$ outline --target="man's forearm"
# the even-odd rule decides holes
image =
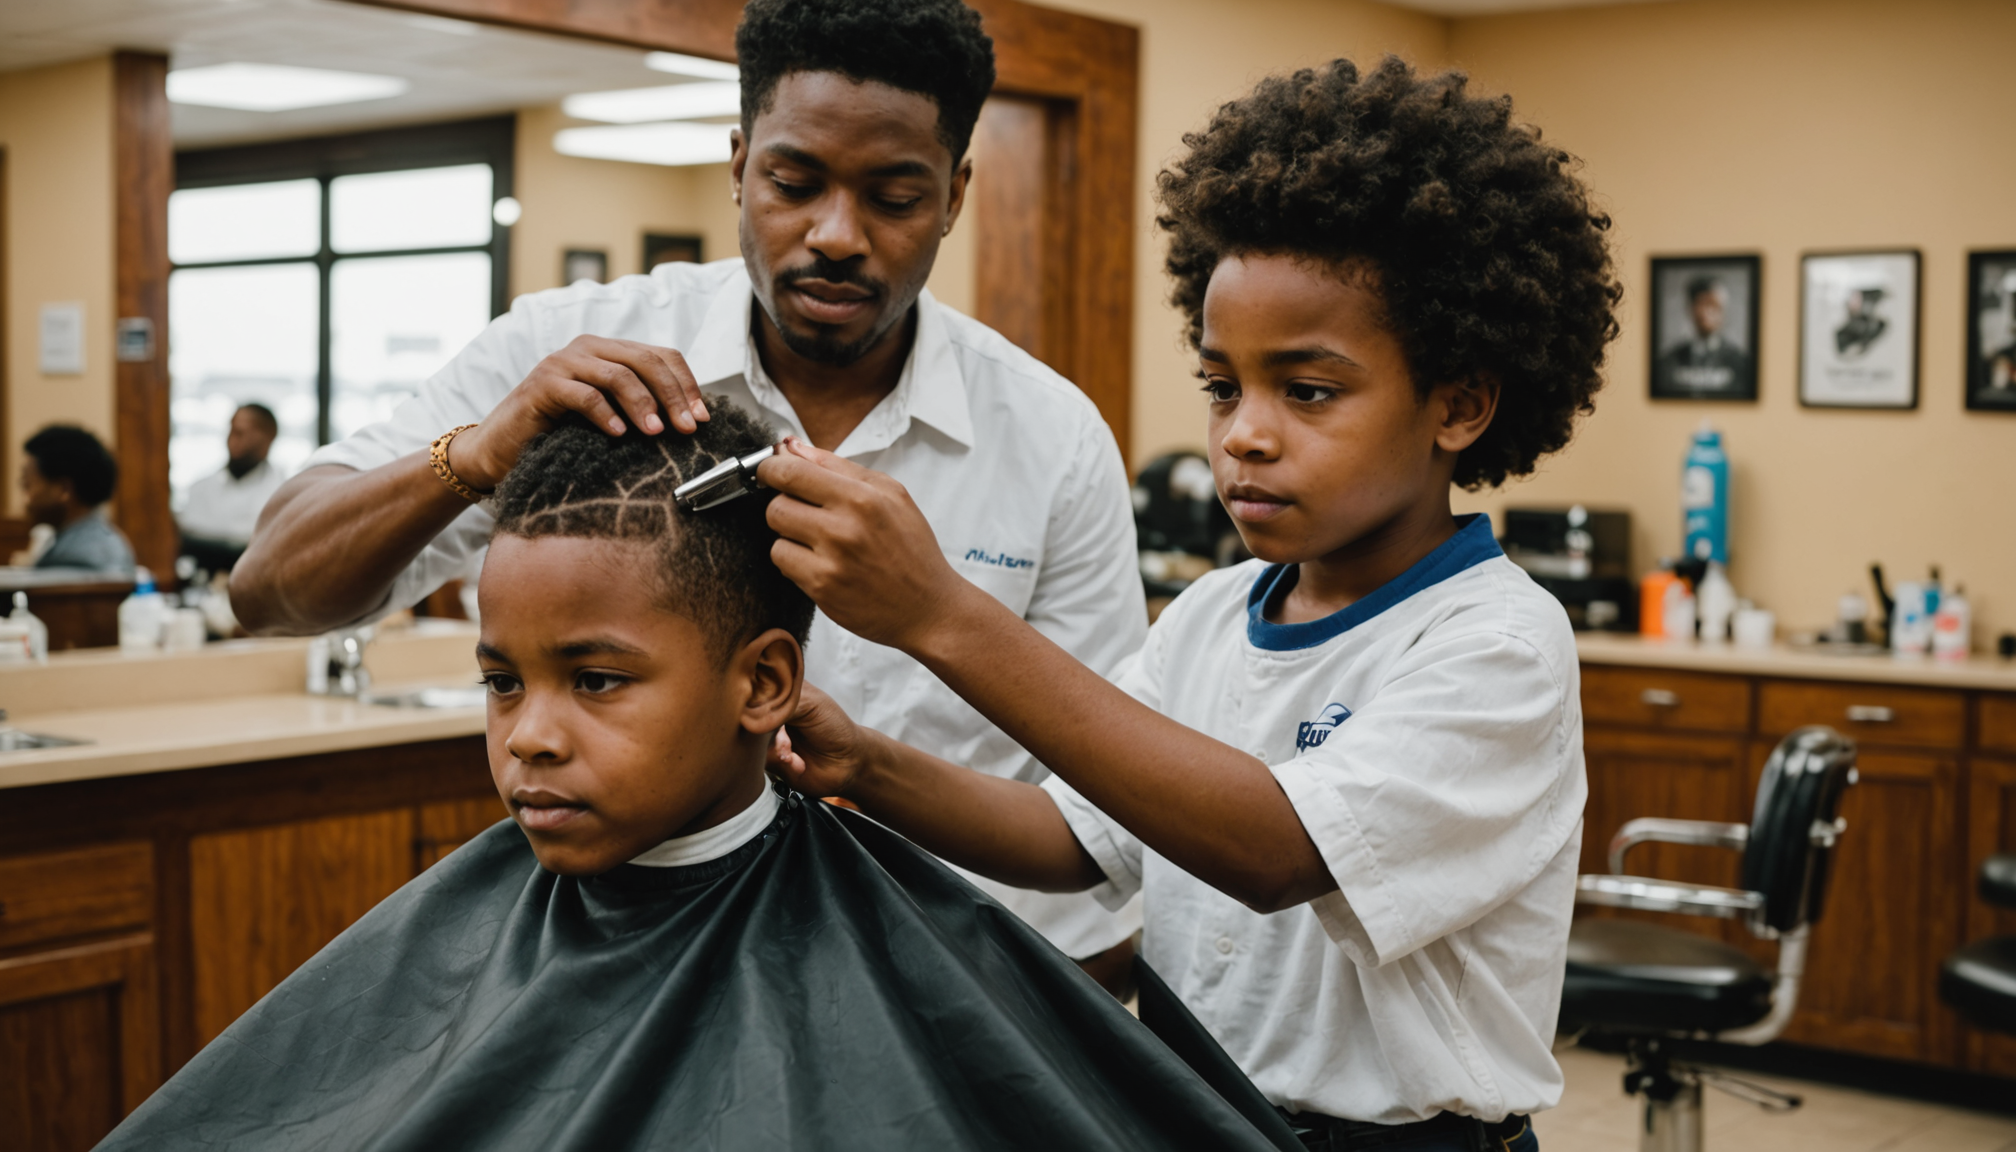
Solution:
[[[868,741],[864,768],[845,793],[868,814],[941,858],[1005,884],[1044,891],[1081,891],[1097,884],[1104,875],[1078,841],[1053,801],[1038,786],[970,771],[875,733],[864,733]]]
[[[367,472],[332,465],[311,469],[293,478],[267,503],[251,543],[231,574],[233,611],[246,629],[257,634],[303,634],[324,631],[353,621],[379,604],[400,572],[469,505],[434,475],[424,453],[416,453]]]

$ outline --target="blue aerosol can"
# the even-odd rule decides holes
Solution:
[[[1705,420],[1694,436],[1684,462],[1681,491],[1685,556],[1701,560],[1712,560],[1727,566],[1728,560],[1729,462],[1718,433]]]

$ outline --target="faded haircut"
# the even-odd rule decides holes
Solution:
[[[775,439],[769,429],[747,412],[719,395],[705,397],[711,417],[690,437],[671,430],[649,437],[633,429],[616,438],[577,418],[532,440],[493,497],[494,533],[524,538],[565,537],[635,541],[655,547],[660,599],[666,609],[691,619],[709,635],[718,657],[725,659],[737,646],[771,628],[783,628],[803,644],[814,612],[810,599],[775,567],[769,552],[777,537],[764,518],[771,493],[760,492],[693,514],[674,505],[674,489],[723,460],[759,448]]]

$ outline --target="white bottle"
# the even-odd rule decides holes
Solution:
[[[1710,561],[1701,582],[1697,597],[1700,620],[1700,638],[1707,643],[1720,643],[1728,640],[1731,620],[1737,608],[1737,594],[1719,562]]]
[[[1894,653],[1907,656],[1921,656],[1929,650],[1932,632],[1932,622],[1927,612],[1927,588],[1922,582],[1906,581],[1896,585],[1894,593],[1895,606],[1891,624],[1891,642]]]
[[[45,665],[48,661],[48,631],[44,622],[30,612],[25,591],[16,591],[13,595],[13,611],[7,619],[8,623],[25,631],[27,638],[28,653],[33,662]]]
[[[1679,640],[1691,640],[1695,634],[1696,612],[1696,599],[1682,580],[1675,580],[1666,585],[1662,607],[1663,634],[1667,637]]]
[[[119,641],[122,652],[139,653],[156,651],[160,648],[166,612],[165,598],[158,592],[148,568],[140,567],[135,570],[136,590],[121,603],[118,611]]]
[[[1971,642],[1971,608],[1964,594],[1964,588],[1956,586],[1953,592],[1942,597],[1933,621],[1931,647],[1934,657],[1943,660],[1964,661],[1970,654]]]

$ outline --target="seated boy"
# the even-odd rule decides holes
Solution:
[[[102,1149],[811,1148],[829,1149],[1273,1147],[1059,952],[929,856],[861,817],[773,791],[765,774],[766,747],[797,705],[810,602],[772,566],[762,500],[749,499],[691,516],[674,511],[678,483],[768,439],[752,417],[719,401],[695,437],[610,437],[581,423],[534,441],[495,497],[496,530],[482,575],[480,665],[490,692],[487,750],[510,820],[487,831],[373,910],[237,1021],[111,1135]]]

